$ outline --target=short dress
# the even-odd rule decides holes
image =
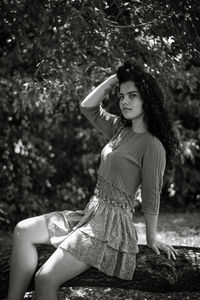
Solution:
[[[119,116],[110,113],[103,108],[101,104],[96,106],[87,107],[80,105],[81,111],[86,117],[109,141],[102,149],[100,165],[97,174],[97,181],[92,196],[89,200],[84,210],[71,211],[73,210],[55,211],[44,214],[49,232],[50,240],[53,246],[67,251],[76,258],[99,270],[109,276],[115,276],[121,279],[128,280],[132,280],[136,265],[136,256],[139,251],[138,244],[138,238],[134,223],[134,217],[136,202],[136,196],[138,189],[142,185],[141,193],[142,197],[142,211],[148,213],[157,214],[159,210],[160,196],[162,185],[162,180],[165,167],[165,151],[160,141],[148,132],[142,133],[134,133],[131,127],[125,127]]]

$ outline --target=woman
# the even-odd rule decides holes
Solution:
[[[72,211],[67,210],[54,212],[20,221],[15,227],[13,235],[13,247],[11,261],[9,291],[7,300],[19,300],[23,299],[24,294],[37,265],[37,253],[35,245],[41,243],[54,245],[57,249],[35,275],[36,300],[57,300],[56,292],[61,284],[93,266],[108,275],[131,281],[136,265],[136,254],[138,253],[137,236],[133,222],[134,218],[135,197],[138,189],[141,185],[142,207],[145,216],[147,245],[159,254],[162,249],[169,258],[176,259],[177,252],[173,247],[157,240],[156,229],[159,210],[160,196],[165,168],[172,169],[172,159],[178,144],[163,105],[163,96],[156,82],[151,75],[143,71],[131,62],[127,62],[118,69],[117,74],[111,76],[91,92],[82,102],[80,107],[82,112],[94,126],[110,140],[101,151],[101,162],[98,172],[97,183],[92,197],[84,210]],[[121,116],[114,115],[106,111],[100,104],[107,92],[119,83],[119,105],[121,112]]]

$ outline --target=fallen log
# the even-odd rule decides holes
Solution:
[[[63,286],[68,287],[84,286],[107,287],[115,288],[134,289],[151,292],[158,292],[162,293],[187,291],[192,292],[200,292],[200,248],[196,247],[178,246],[174,246],[178,253],[177,260],[169,260],[164,253],[157,255],[145,245],[139,245],[140,251],[137,256],[137,266],[132,280],[122,280],[115,277],[106,276],[105,274],[92,267],[78,276],[64,283]],[[8,285],[9,267],[11,250],[10,248],[1,252],[0,253],[0,299],[6,297]],[[38,248],[39,257],[38,268],[42,265],[55,250],[54,247],[46,245],[39,245]],[[28,289],[28,291],[34,291],[34,277],[33,277]]]

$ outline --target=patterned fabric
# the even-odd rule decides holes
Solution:
[[[141,186],[142,206],[142,212],[146,213],[159,214],[160,196],[163,183],[163,178],[166,162],[166,152],[160,140],[149,132],[135,133],[132,129],[132,127],[125,127],[119,117],[108,112],[100,105],[86,107],[81,105],[81,111],[86,117],[105,137],[109,137],[109,142],[102,148],[100,165],[98,170],[98,174],[102,175],[106,180],[127,194],[135,197],[139,187]]]
[[[165,150],[160,141],[148,132],[142,133],[136,133],[129,127],[125,128],[119,117],[108,112],[101,106],[97,106],[87,107],[81,106],[81,110],[88,119],[105,137],[109,138],[109,142],[103,148],[101,154],[101,160],[97,175],[97,181],[93,195],[86,206],[84,210],[70,211],[71,210],[57,211],[44,215],[46,220],[49,232],[50,240],[53,245],[71,253],[74,257],[96,268],[110,276],[115,276],[122,279],[131,280],[133,276],[136,265],[136,255],[139,251],[137,243],[138,239],[134,224],[135,200],[135,196],[141,183],[142,185],[142,208],[143,212],[154,213],[158,213],[160,200],[160,193],[162,185],[162,178],[165,167]]]
[[[67,210],[54,212],[44,215],[46,220],[52,245],[68,251],[78,259],[96,268],[110,276],[115,276],[122,279],[131,280],[133,276],[136,265],[136,255],[139,251],[137,243],[138,239],[133,220],[135,202],[132,201],[131,197],[125,194],[117,188],[107,182],[99,174],[93,195],[84,210],[71,211]]]

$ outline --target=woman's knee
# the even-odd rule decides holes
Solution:
[[[26,241],[30,241],[33,243],[48,243],[49,245],[49,236],[46,223],[44,217],[40,216],[38,217],[34,217],[25,219],[17,223],[17,224],[14,229],[13,234],[14,240]]]
[[[36,274],[35,277],[35,288],[37,291],[44,290],[48,289],[47,290],[51,289],[56,290],[60,287],[58,286],[56,286],[54,276],[49,272],[44,271],[43,268],[40,268]]]
[[[29,219],[24,219],[26,220],[23,220],[17,223],[17,224],[14,229],[13,233],[14,239],[21,240],[28,240],[26,239],[30,238],[30,231],[29,233],[30,229],[29,222],[27,220]]]

